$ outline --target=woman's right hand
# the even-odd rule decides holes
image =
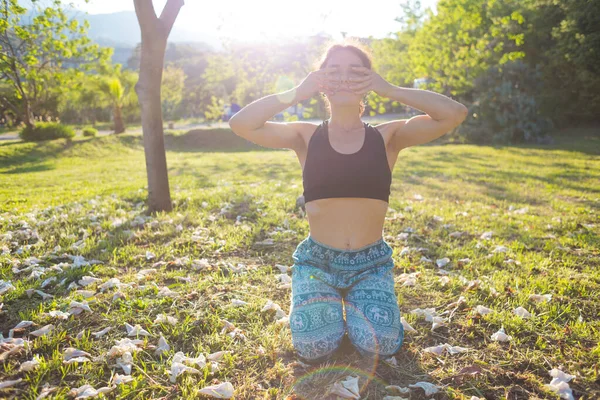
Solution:
[[[337,88],[338,88],[339,82],[334,74],[338,71],[338,67],[327,67],[319,70],[311,71],[296,88],[297,100],[300,101],[306,100],[314,96],[318,92],[324,92],[328,94],[334,94]]]

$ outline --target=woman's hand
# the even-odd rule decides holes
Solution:
[[[329,67],[310,72],[300,84],[296,87],[296,98],[299,102],[310,98],[318,92],[324,91],[322,92],[330,93],[335,91],[335,81],[333,80],[334,74],[338,68],[336,67]]]
[[[373,91],[383,97],[387,97],[393,88],[394,87],[374,71],[368,68],[353,66],[352,71],[363,75],[359,77],[349,77],[349,84],[348,88],[358,95],[362,96],[370,91]]]

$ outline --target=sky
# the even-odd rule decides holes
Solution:
[[[175,24],[178,28],[192,32],[211,33],[221,36],[229,36],[242,37],[246,40],[266,40],[276,38],[311,35],[323,31],[335,37],[341,37],[341,31],[350,36],[373,37],[380,38],[398,30],[400,24],[393,19],[401,14],[400,4],[405,0],[368,0],[364,3],[346,0],[227,0],[223,1],[205,0],[186,0]],[[78,8],[91,14],[99,14],[130,10],[134,11],[133,0],[90,0],[87,4],[81,0],[69,0]],[[421,0],[422,8],[430,7],[434,13],[437,0]],[[153,4],[158,15],[162,9],[166,0],[154,0]]]

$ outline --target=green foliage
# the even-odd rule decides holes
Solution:
[[[493,66],[475,81],[477,101],[472,104],[469,110],[469,117],[457,129],[458,133],[465,136],[469,141],[477,143],[545,143],[550,140],[547,135],[553,124],[550,119],[540,114],[535,92],[541,88],[541,68],[534,70],[521,61],[513,61],[500,66]]]
[[[167,66],[163,72],[161,90],[161,99],[163,114],[166,120],[171,120],[175,118],[177,110],[183,99],[183,94],[185,79],[185,74],[183,69],[175,66]]]
[[[5,0],[0,8],[2,16],[0,30],[0,77],[8,82],[14,95],[10,98],[4,96],[0,97],[0,106],[10,109],[19,119],[29,125],[34,123],[35,116],[44,114],[44,105],[70,88],[69,70],[75,68],[84,70],[90,67],[90,61],[108,59],[113,49],[103,49],[91,41],[86,34],[89,24],[79,24],[75,19],[69,20],[60,0],[47,3],[46,7],[37,2],[33,2],[32,17],[29,21],[23,17],[28,11],[15,0]]]
[[[224,110],[224,102],[222,99],[212,95],[211,100],[211,104],[208,105],[204,115],[207,121],[221,121]]]
[[[31,141],[35,142],[63,138],[70,139],[75,136],[75,132],[71,127],[54,122],[39,122],[34,126],[27,126],[22,129],[19,134],[20,138],[25,141]]]
[[[97,129],[96,129],[92,127],[84,127],[82,130],[83,136],[86,137],[94,137],[96,136],[98,132]]]

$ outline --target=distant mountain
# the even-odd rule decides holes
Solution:
[[[76,12],[72,15],[79,20],[87,19],[90,23],[89,36],[97,42],[109,46],[117,47],[115,46],[133,47],[141,41],[141,35],[136,15],[134,11],[124,11],[115,13],[103,14],[88,14],[81,12]],[[221,43],[218,37],[200,33],[186,31],[175,26],[172,30],[169,36],[169,41],[174,42],[203,42],[216,49],[221,49]]]
[[[132,53],[134,48],[141,40],[141,34],[135,11],[127,11],[104,14],[88,14],[82,11],[75,10],[73,11],[67,11],[67,16],[81,21],[88,20],[90,24],[88,32],[89,37],[102,46],[114,48],[113,62],[118,63],[125,64]],[[188,43],[192,43],[196,44],[200,47],[207,47],[218,51],[222,49],[222,44],[218,37],[196,32],[193,33],[174,26],[169,36],[169,42]],[[22,21],[31,21],[32,12],[30,12],[23,17]]]

